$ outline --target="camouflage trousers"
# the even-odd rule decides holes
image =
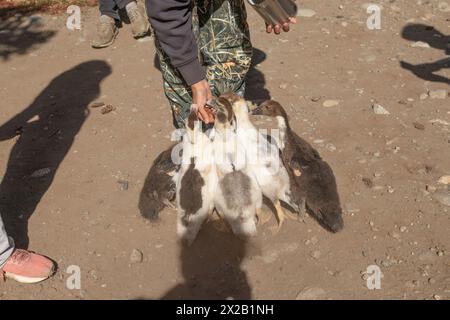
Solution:
[[[199,57],[201,64],[205,67],[207,80],[214,96],[218,96],[223,93],[231,91],[243,95],[245,90],[245,78],[251,64],[252,51],[245,7],[244,0],[194,0],[195,6],[193,10],[193,29],[196,37],[199,50]],[[171,65],[169,59],[162,49],[157,38],[155,36],[155,45],[163,77],[164,92],[169,101],[173,114],[175,127],[184,128],[184,121],[189,113],[192,102],[192,95],[190,87],[186,84],[178,70]]]

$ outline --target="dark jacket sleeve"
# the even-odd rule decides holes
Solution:
[[[151,24],[163,50],[169,58],[172,65],[179,70],[186,83],[190,85],[205,79],[205,72],[200,63],[198,57],[198,49],[192,26],[192,13],[191,0],[146,0],[147,13],[150,19]]]

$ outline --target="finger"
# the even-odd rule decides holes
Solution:
[[[272,26],[270,25],[266,25],[266,31],[267,33],[271,33],[272,31]]]
[[[274,30],[275,34],[280,34],[281,30],[281,29],[280,25],[275,25]]]
[[[198,110],[199,116],[203,122],[208,123],[210,118],[207,112],[204,107],[200,107]]]
[[[296,24],[297,23],[297,19],[298,18],[293,17],[289,18],[290,22],[291,23]]]
[[[289,27],[289,23],[284,23],[283,26],[283,31],[288,32],[290,28]]]
[[[212,109],[208,109],[209,111],[210,118],[210,122],[213,123],[215,120],[215,115],[213,110]]]

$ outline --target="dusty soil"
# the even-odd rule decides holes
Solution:
[[[249,76],[249,99],[266,98],[269,94],[287,107],[294,129],[316,147],[335,172],[344,209],[345,229],[337,234],[328,233],[309,217],[304,223],[289,221],[276,236],[268,230],[275,220],[260,228],[257,238],[249,244],[244,244],[206,224],[192,248],[181,250],[176,243],[174,210],[166,209],[156,225],[141,218],[137,206],[142,185],[152,161],[161,150],[170,144],[169,136],[173,129],[170,112],[161,87],[161,75],[154,65],[155,52],[152,40],[135,41],[128,26],[124,25],[113,47],[101,50],[91,50],[89,43],[95,29],[96,8],[82,10],[82,31],[70,31],[65,28],[66,15],[9,18],[0,22],[0,89],[2,98],[0,116],[0,209],[8,228],[18,244],[52,257],[60,268],[52,279],[38,285],[22,285],[9,280],[0,284],[0,299],[62,299],[209,298],[300,299],[450,299],[450,207],[442,203],[450,197],[448,187],[437,182],[441,176],[450,175],[450,98],[443,93],[442,99],[429,97],[426,92],[449,88],[450,74],[447,45],[450,33],[450,14],[440,1],[377,1],[383,8],[381,30],[368,30],[364,1],[320,1],[304,0],[302,5],[317,12],[312,18],[302,18],[292,32],[278,36],[266,35],[259,17],[249,9],[249,17],[257,64]],[[368,290],[363,272],[372,264],[379,265],[383,274],[380,290]],[[70,275],[66,271],[73,264],[81,269],[81,289],[70,290],[65,286]],[[99,100],[114,107],[108,114],[87,105]],[[388,115],[374,114],[373,104],[379,104],[389,111]],[[336,106],[323,107],[325,100],[339,100]]]

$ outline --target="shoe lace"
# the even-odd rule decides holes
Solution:
[[[27,262],[31,259],[31,255],[28,251],[19,249],[16,249],[14,253],[12,254],[10,258],[10,262],[16,265],[20,265],[19,266]]]
[[[140,14],[138,10],[137,9],[133,9],[128,12],[127,13],[130,20],[130,22],[134,22],[135,21],[139,18]]]

